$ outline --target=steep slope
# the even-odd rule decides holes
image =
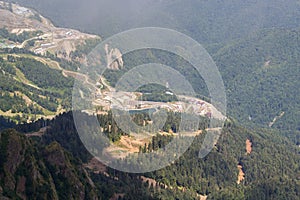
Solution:
[[[73,78],[78,74],[74,72],[80,67],[81,63],[85,63],[86,54],[101,40],[99,36],[82,33],[74,29],[57,28],[47,19],[34,10],[10,3],[0,1],[0,86],[1,90],[0,95],[0,115],[10,118],[19,123],[27,122],[36,120],[42,117],[51,118],[60,113],[71,108],[71,94],[73,83]]]
[[[300,30],[272,29],[267,29],[251,35],[228,45],[218,51],[213,56],[220,69],[227,91],[229,111],[231,115],[243,122],[248,123],[260,124],[266,127],[276,118],[275,122],[271,126],[277,128],[291,130],[300,130],[299,118],[300,102],[299,88],[300,88],[299,82],[300,66],[299,60],[300,54]]]
[[[271,126],[292,131],[299,129],[299,94],[297,75],[299,71],[298,63],[299,51],[299,29],[290,29],[298,26],[299,14],[299,2],[295,0],[284,2],[279,0],[273,1],[259,1],[247,2],[236,0],[222,2],[216,1],[155,1],[152,6],[148,1],[139,2],[132,0],[127,5],[133,13],[139,9],[145,9],[142,16],[135,19],[142,20],[136,24],[143,24],[146,20],[151,21],[153,17],[158,17],[157,12],[172,17],[162,17],[163,20],[171,21],[196,39],[206,42],[220,70],[227,89],[229,111],[232,116],[245,123],[257,123],[267,127],[279,114],[286,113]],[[182,61],[175,65],[173,57],[162,53],[152,55],[154,61],[170,65],[177,69],[187,77],[195,88],[197,92],[203,96],[209,96],[202,78],[189,68],[185,69],[188,65]],[[149,58],[132,53],[124,56],[124,72],[128,71],[131,67],[141,63]],[[71,3],[66,0],[59,4],[61,11],[79,9],[83,9],[80,2]],[[76,19],[76,23],[80,21],[69,12],[57,13],[55,9],[56,16],[49,15],[58,20],[65,19],[64,25],[69,20]],[[79,48],[79,51],[70,52],[63,58],[84,61],[84,56],[82,57],[80,52],[87,52],[87,48]],[[38,1],[33,5],[50,14],[56,5],[51,6],[45,1]],[[109,72],[105,74],[112,84],[121,76],[122,72]],[[15,16],[19,6],[12,4],[13,13],[9,11],[9,3],[5,11]],[[127,11],[118,7],[123,4],[118,3],[115,9],[123,10],[116,18],[126,15]],[[92,9],[90,13],[97,13],[98,9],[102,10],[106,6]],[[108,17],[114,13],[113,11],[105,16],[108,20],[101,20],[100,25],[104,21],[110,22]],[[101,29],[97,29],[98,32],[108,30],[109,26]],[[212,41],[227,45],[211,45]],[[68,37],[63,36],[60,40],[69,41]],[[88,2],[95,6],[99,3],[92,1]],[[102,3],[109,7],[110,3],[103,1]],[[58,29],[49,24],[49,29]],[[93,47],[93,41],[86,46]],[[67,17],[59,17],[67,14],[71,15]],[[24,19],[34,21],[30,17]],[[247,27],[254,28],[254,30],[248,30]],[[78,65],[70,68],[77,69]],[[96,14],[93,19],[98,19]],[[81,17],[89,17],[88,14]],[[154,7],[159,9],[155,12]],[[229,41],[240,38],[233,42]],[[126,18],[129,21],[134,19]],[[37,13],[31,10],[32,13]]]
[[[119,196],[122,199],[157,199],[160,191],[151,191],[147,184],[141,184],[143,183],[139,176],[135,176],[128,174],[121,174],[117,176],[115,171],[108,169],[104,166],[95,162],[93,165],[102,167],[101,173],[95,172],[89,165],[83,164],[79,159],[68,152],[57,142],[52,142],[47,145],[43,142],[38,144],[32,136],[21,134],[12,129],[8,129],[0,133],[0,199],[6,200],[11,199],[79,199],[89,199],[93,200],[102,199],[118,199]],[[182,197],[179,192],[173,192],[173,195],[179,195],[178,198]],[[172,194],[171,191],[161,189],[168,193]],[[73,145],[72,150],[76,150]]]
[[[70,155],[57,143],[52,143],[47,146],[39,146],[35,145],[23,135],[18,134],[13,130],[8,130],[1,133],[1,159],[0,168],[1,192],[0,197],[4,199],[7,198],[14,199],[18,198],[23,199],[93,199],[97,198],[95,191],[94,183],[90,180],[89,176],[76,160]]]
[[[91,157],[79,139],[73,120],[72,113],[62,114],[51,120],[42,119],[34,123],[21,125],[15,128],[22,132],[29,132],[30,139],[12,130],[4,131],[0,136],[0,198],[43,199],[107,199],[111,198],[138,199],[198,199],[203,196],[210,199],[297,199],[300,195],[300,167],[299,147],[280,135],[286,132],[269,129],[258,129],[256,124],[267,126],[276,119],[272,127],[288,130],[293,137],[299,137],[299,45],[299,30],[276,29],[257,31],[261,28],[276,27],[297,27],[299,22],[299,10],[298,1],[253,1],[253,4],[243,1],[234,0],[230,1],[157,1],[152,6],[145,2],[136,7],[142,9],[146,15],[137,19],[133,14],[128,22],[133,22],[130,26],[137,26],[147,24],[163,24],[172,22],[169,27],[178,27],[196,38],[209,44],[213,42],[227,42],[237,38],[241,38],[220,49],[218,44],[212,51],[220,69],[228,90],[230,114],[247,124],[251,124],[253,129],[244,128],[232,120],[227,121],[219,141],[211,153],[204,159],[198,159],[199,148],[205,133],[196,137],[194,143],[183,157],[164,169],[152,173],[137,175],[119,172],[104,166],[95,164],[95,169],[89,165]],[[53,24],[46,27],[54,31],[43,36],[42,41],[35,41],[40,33],[33,26],[47,26],[47,20],[32,11],[9,4],[1,4],[4,8],[1,13],[10,17],[4,20],[10,20],[14,23],[21,22],[15,30],[8,23],[2,33],[7,36],[2,38],[4,46],[0,68],[1,94],[0,105],[3,110],[0,114],[11,115],[13,110],[26,121],[28,116],[33,117],[41,111],[55,113],[60,105],[70,106],[68,99],[73,81],[63,76],[72,73],[63,73],[64,68],[77,69],[78,65],[70,66],[55,56],[55,51],[59,57],[67,60],[74,59],[77,64],[84,61],[81,54],[88,51],[80,42],[68,41],[61,46],[60,42],[81,33],[53,28]],[[54,16],[63,23],[69,23],[73,19],[75,24],[99,31],[99,27],[114,27],[106,30],[109,34],[118,31],[129,25],[115,26],[122,17],[122,12],[117,16],[107,9],[117,21],[111,25],[110,19],[96,27],[94,22],[84,24],[75,18],[64,18],[59,15]],[[72,14],[79,14],[72,9],[82,3],[71,1],[65,1],[54,4],[48,1],[31,1],[47,10],[50,14],[57,13],[51,6],[69,10]],[[186,63],[179,61],[176,66],[186,75],[200,94],[208,96],[207,90],[199,77],[189,68],[185,68]],[[133,52],[133,58],[125,57],[123,71],[109,71],[107,76],[112,82],[123,73],[129,70],[128,66],[147,61],[143,54],[139,57]],[[157,149],[160,144],[166,144],[170,138],[156,135],[147,146],[139,148],[145,152]],[[167,65],[174,61],[166,54],[150,54],[155,61],[164,61]],[[43,46],[45,51],[40,53],[51,52],[47,56],[54,60],[49,60],[44,57],[28,54]],[[116,128],[115,133],[107,132],[114,139],[123,133]],[[5,128],[15,126],[8,121],[0,119]],[[137,0],[132,0],[128,5],[133,7],[131,11],[138,13],[134,6]],[[36,68],[43,69],[41,73],[29,73]],[[92,13],[97,13],[97,8],[90,9],[83,7]],[[44,135],[33,134],[41,129]],[[152,9],[157,7],[161,8],[153,14]],[[77,45],[81,46],[77,51],[73,49]],[[64,52],[58,52],[56,48],[62,48]],[[31,28],[25,30],[23,23]],[[92,41],[86,46],[93,47]],[[112,122],[104,119],[107,125]],[[16,46],[26,48],[17,50]],[[100,13],[109,18],[107,13]],[[85,171],[86,166],[91,174]],[[144,10],[147,5],[150,10]],[[218,12],[209,12],[213,9]],[[169,126],[176,122],[171,121]],[[250,32],[249,36],[243,37]]]
[[[300,180],[299,174],[300,166],[299,148],[275,131],[260,129],[256,129],[250,130],[242,127],[230,119],[223,129],[221,137],[213,150],[208,156],[203,159],[198,158],[199,148],[203,140],[204,133],[196,137],[193,144],[185,154],[179,159],[166,168],[150,173],[142,174],[150,183],[155,181],[157,186],[161,190],[155,190],[156,187],[150,187],[150,194],[158,198],[174,198],[176,197],[192,199],[197,199],[199,195],[205,196],[209,199],[298,199]],[[30,125],[23,125],[18,129],[30,131],[37,129],[43,125],[51,127],[45,134],[40,141],[45,142],[45,145],[50,144],[54,141],[57,141],[76,157],[87,162],[92,158],[82,145],[76,132],[71,112],[58,116],[55,120],[44,122],[41,121]],[[125,180],[129,176],[134,178],[133,185],[138,184],[139,176],[116,171],[107,167],[105,172],[101,163],[98,168],[94,163],[95,172],[105,176],[116,177],[121,182]],[[148,148],[151,148],[151,145],[169,143],[168,136],[154,137]],[[128,192],[129,188],[123,189],[125,195],[125,199],[136,198],[137,193],[132,194]],[[239,174],[238,165],[243,168],[244,178],[237,185],[237,179]],[[249,142],[251,142],[251,151],[249,155]],[[135,186],[138,191],[141,186]],[[87,118],[90,117],[85,114],[82,114]]]
[[[23,122],[35,120],[44,117],[52,117],[66,109],[70,109],[70,105],[68,102],[70,101],[71,91],[73,84],[73,79],[69,77],[65,77],[62,73],[63,72],[56,69],[52,69],[50,66],[50,59],[45,64],[37,60],[39,57],[28,54],[0,54],[0,80],[1,78],[0,86],[1,90],[0,95],[1,96],[0,103],[0,115],[13,119],[18,122]]]
[[[300,98],[300,87],[298,79],[300,72],[299,60],[300,54],[300,29],[265,29],[249,35],[230,43],[220,48],[210,49],[211,54],[219,69],[226,88],[229,115],[248,125],[268,127],[272,124],[272,128],[277,128],[284,130],[292,131],[291,135],[299,135],[300,126],[299,122]],[[142,64],[151,63],[160,63],[171,67],[177,70],[187,78],[197,93],[203,96],[210,97],[203,79],[191,65],[178,57],[166,52],[155,50],[143,50],[129,53],[123,56],[124,62],[124,68],[120,71],[106,71],[104,74],[113,86],[121,76],[134,67]]]

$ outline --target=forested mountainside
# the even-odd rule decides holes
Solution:
[[[277,128],[283,131],[292,131],[299,139],[300,121],[299,123],[300,97],[299,82],[300,66],[299,62],[300,54],[300,29],[291,30],[285,29],[267,29],[255,33],[230,43],[220,49],[212,47],[208,48],[212,53],[212,57],[218,66],[225,85],[228,105],[228,114],[246,125]],[[155,50],[140,50],[123,55],[124,67],[121,71],[106,71],[104,75],[110,81],[112,85],[125,73],[139,65],[151,62],[165,64],[177,70],[185,76],[193,86],[196,92],[202,96],[209,96],[204,80],[190,64],[182,59],[174,55],[167,52]]]
[[[40,197],[44,199],[54,199],[58,197],[62,199],[92,199],[99,198],[108,199],[117,194],[121,194],[120,199],[199,199],[200,195],[209,199],[297,199],[300,193],[299,160],[299,148],[280,135],[279,132],[262,129],[249,130],[242,127],[233,121],[228,121],[222,131],[221,137],[212,152],[204,159],[198,158],[199,147],[205,134],[197,136],[189,149],[178,161],[165,168],[154,172],[143,174],[130,174],[116,171],[92,160],[92,156],[86,151],[79,138],[73,120],[72,113],[66,113],[51,120],[40,120],[36,123],[23,125],[15,127],[20,133],[11,129],[1,132],[1,162],[1,181],[2,195],[11,198],[21,198]],[[168,139],[167,135],[153,138],[151,145],[160,144]],[[73,194],[75,187],[77,193]],[[30,174],[35,174],[32,179]]]
[[[16,122],[22,123],[36,120],[42,117],[51,118],[64,111],[71,109],[71,94],[74,81],[75,72],[85,60],[85,56],[100,40],[100,36],[86,34],[75,30],[69,29],[57,28],[48,20],[35,11],[15,4],[0,2],[0,14],[1,18],[0,29],[0,97],[0,115],[12,119]]]
[[[35,59],[34,55],[24,55],[24,57],[20,57],[15,54],[15,56],[7,54],[3,54],[1,58],[0,68],[2,72],[0,75],[1,81],[0,86],[2,90],[0,104],[0,108],[2,115],[9,117],[19,122],[26,122],[29,120],[36,120],[42,116],[53,115],[60,112],[64,109],[70,109],[70,101],[71,89],[73,86],[73,79],[63,76],[60,71],[51,68],[47,65]]]
[[[94,199],[96,196],[96,191],[93,182],[89,181],[89,176],[85,170],[76,159],[75,159],[60,146],[60,144],[54,142],[47,146],[43,146],[34,143],[23,134],[19,134],[15,130],[9,129],[1,133],[1,167],[0,175],[1,179],[1,199],[85,199]]]
[[[252,121],[255,125],[262,124],[266,126],[290,130],[300,130],[300,117],[299,113],[300,107],[300,94],[299,83],[300,65],[299,61],[300,55],[300,29],[291,30],[283,29],[272,29],[268,30],[264,30],[237,41],[226,46],[217,51],[213,56],[221,72],[227,91],[229,114],[236,117],[241,121]],[[279,118],[273,122],[275,117]]]
[[[149,8],[149,2],[138,3],[134,1],[128,4],[133,10],[137,7],[148,7],[149,16],[153,12],[152,7],[158,6],[164,13],[168,13],[174,17],[168,18],[167,22],[180,21],[180,26],[177,30],[185,32],[202,43],[199,37],[203,37],[203,33],[198,29],[202,27],[209,27],[218,29],[215,33],[223,33],[218,37],[220,42],[214,42],[210,39],[205,40],[205,46],[218,66],[227,90],[228,106],[228,114],[232,116],[245,124],[251,124],[282,129],[299,135],[299,83],[296,78],[299,73],[299,30],[297,26],[298,14],[298,1],[291,0],[287,2],[278,1],[266,2],[257,1],[250,3],[236,0],[223,2],[209,1],[190,1],[181,6],[182,1],[166,2],[155,1]],[[125,72],[140,64],[154,62],[166,64],[180,71],[191,83],[200,96],[208,96],[207,89],[203,80],[189,64],[165,52],[150,53],[141,51],[123,55],[124,67],[121,71],[107,70],[106,77],[113,84]],[[55,58],[55,53],[47,55],[53,57],[59,62],[46,62],[38,58],[50,67],[60,69],[77,70],[81,65],[77,62],[69,63],[63,57]],[[242,17],[237,17],[237,29],[230,29],[232,34],[240,36],[227,40],[222,38],[224,31],[217,24],[222,23],[222,27],[230,27],[229,23],[235,22],[221,16],[246,15]],[[96,43],[91,42],[78,46],[77,50],[66,55],[74,61],[79,61]],[[43,12],[45,7],[49,15],[58,24],[65,18],[60,16],[59,20],[51,14],[52,10],[46,2],[40,1],[31,6],[37,7]],[[252,27],[259,23],[264,24],[253,31],[243,32],[242,23],[247,29],[249,20],[253,20]],[[76,7],[80,2],[70,4],[64,1],[66,4],[60,5],[59,9],[68,9],[64,6]],[[211,16],[215,15],[212,25],[202,23],[209,22],[210,15],[206,14],[208,10],[212,11]],[[206,10],[206,12],[196,12],[194,8]],[[64,15],[69,12],[62,13],[54,11],[59,15]],[[187,19],[176,15],[190,16]],[[253,15],[263,20],[254,20]],[[184,24],[195,24],[185,28]],[[285,16],[277,18],[285,13],[291,13]],[[133,18],[139,20],[143,23],[143,18]],[[97,34],[105,30],[99,28]],[[74,27],[81,26],[74,22]],[[53,103],[51,111],[55,111]],[[262,11],[269,8],[267,13]],[[62,98],[67,105],[66,98]],[[60,104],[56,103],[56,110]],[[150,16],[144,19],[151,20]],[[126,14],[120,12],[120,16]],[[68,20],[73,18],[68,16]],[[60,96],[55,98],[59,100]],[[91,25],[86,24],[89,28]],[[4,58],[8,55],[4,54]]]
[[[298,0],[279,0],[253,1],[231,0],[227,1],[185,0],[150,0],[130,0],[125,4],[120,0],[98,2],[97,0],[79,1],[69,0],[55,1],[35,0],[27,1],[19,0],[22,4],[32,7],[51,19],[53,23],[34,10],[14,4],[0,2],[0,184],[0,199],[196,199],[200,200],[219,199],[267,199],[298,199],[300,195],[300,126],[299,122],[300,98],[299,92],[300,24],[300,5]],[[209,115],[200,118],[199,131],[193,143],[185,154],[165,168],[150,173],[134,174],[117,171],[100,163],[86,150],[79,137],[74,123],[73,114],[76,112],[88,121],[93,116],[75,111],[71,112],[72,89],[76,75],[87,84],[89,78],[77,71],[86,61],[86,55],[102,40],[99,36],[82,33],[73,29],[55,27],[54,25],[72,28],[108,37],[123,30],[137,27],[154,26],[173,28],[192,37],[204,45],[215,61],[221,73],[226,89],[228,108],[228,115],[220,138],[209,155],[203,159],[198,157],[201,145],[209,127]],[[202,78],[189,63],[173,54],[158,50],[139,50],[124,55],[117,49],[110,49],[108,54],[102,57],[121,55],[122,65],[106,70],[104,77],[108,82],[103,89],[113,86],[122,75],[138,65],[149,63],[161,63],[176,69],[188,79],[197,93],[197,97],[206,101],[210,101],[208,90]],[[133,144],[130,136],[122,131],[112,117],[112,112],[99,109],[98,118],[105,135],[109,138],[109,144],[116,144],[127,150],[133,146],[138,154],[151,152],[165,147],[177,132],[180,121],[180,113],[168,112],[166,123],[159,132],[142,145]],[[137,90],[145,95],[139,100],[170,102],[178,100],[175,96],[166,95],[167,86],[147,85]],[[131,117],[137,125],[142,126],[149,122],[149,116],[141,113],[132,113]],[[93,128],[86,125],[86,132]]]

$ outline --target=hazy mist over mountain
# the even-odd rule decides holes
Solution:
[[[252,122],[259,122],[266,125],[276,116],[282,112],[293,113],[284,117],[293,118],[293,122],[283,126],[290,126],[290,124],[299,124],[295,118],[297,108],[299,104],[292,104],[287,95],[282,95],[280,90],[287,92],[297,89],[296,82],[290,74],[292,68],[296,70],[298,65],[297,57],[291,57],[292,53],[297,55],[298,36],[300,20],[300,0],[253,0],[249,1],[237,0],[128,0],[88,0],[84,1],[74,0],[17,0],[19,4],[33,8],[53,21],[56,26],[72,28],[99,35],[104,39],[120,32],[139,27],[159,27],[170,28],[186,34],[205,46],[215,61],[220,70],[226,86],[229,103],[229,113],[241,121],[249,121],[248,118],[252,116]],[[282,65],[282,67],[267,73],[269,80],[259,70],[268,61],[274,65]],[[276,88],[273,92],[263,90],[269,94],[265,96],[260,95],[262,91],[259,83],[251,80],[258,77],[261,79],[264,87],[269,84]],[[282,80],[290,79],[295,81],[290,86],[284,85],[274,77],[280,76]],[[286,41],[294,41],[289,46]],[[249,83],[255,84],[250,88]],[[247,95],[243,91],[249,91]],[[257,75],[253,74],[258,70]],[[277,44],[280,40],[282,43]],[[277,54],[280,49],[281,53]]]
[[[84,1],[74,0],[53,0],[49,1],[43,0],[18,0],[19,3],[35,8],[43,14],[53,20],[55,24],[60,26],[78,28],[81,30],[96,33],[106,37],[124,30],[139,27],[156,26],[176,29],[183,32],[204,43],[217,42],[231,39],[243,36],[256,31],[262,28],[272,28],[276,27],[293,28],[297,28],[300,23],[300,5],[298,0],[254,0],[250,1],[236,0],[220,1],[222,0],[125,0],[88,0]]]
[[[0,199],[47,199],[51,200],[66,199],[136,199],[255,200],[299,200],[300,193],[300,0],[8,0],[0,1]],[[111,41],[106,39],[123,31],[142,27],[148,28],[125,32]],[[161,27],[176,30],[189,36],[194,40],[170,31],[150,27]]]

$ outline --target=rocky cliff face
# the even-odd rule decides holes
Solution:
[[[8,130],[1,133],[0,138],[0,199],[69,199],[97,199],[96,190],[88,174],[82,166],[56,142],[52,143],[45,147],[40,147],[36,145],[29,139],[13,130]]]
[[[107,68],[110,69],[115,70],[119,70],[123,68],[124,64],[122,57],[122,54],[119,49],[115,48],[110,48],[108,44],[106,44],[105,47],[107,63]]]

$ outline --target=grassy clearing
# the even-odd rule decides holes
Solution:
[[[40,88],[36,85],[27,79],[23,73],[16,67],[14,67],[16,70],[16,75],[15,79],[18,81],[23,83],[27,85],[35,88],[41,90],[41,88]]]

